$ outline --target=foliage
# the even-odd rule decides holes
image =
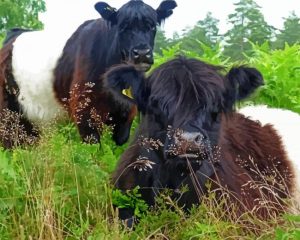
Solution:
[[[275,44],[274,42],[274,47],[277,48],[284,48],[286,42],[287,43],[290,45],[292,45],[300,41],[299,39],[300,27],[300,18],[295,14],[297,13],[293,12],[286,18],[285,18],[283,31],[282,29],[278,35],[277,33]]]
[[[287,215],[286,214],[285,219],[291,223],[291,227],[285,230],[280,227],[276,229],[276,240],[293,240],[300,239],[300,228],[296,226],[298,225],[299,227],[300,221],[300,216]]]
[[[185,34],[184,32],[183,37],[177,40],[177,44],[179,41],[181,44],[181,48],[187,51],[192,51],[195,53],[199,54],[199,55],[204,53],[203,49],[198,47],[200,42],[204,43],[206,45],[213,47],[217,44],[220,39],[219,34],[218,24],[219,20],[215,19],[209,11],[206,16],[203,20],[198,21],[194,27],[189,29],[185,29]]]
[[[157,31],[155,39],[154,52],[160,54],[161,56],[162,52],[162,49],[164,49],[168,47],[170,43],[169,39],[166,38],[165,33],[161,28],[158,28]]]
[[[257,103],[263,103],[272,106],[289,109],[300,113],[300,45],[294,45],[290,46],[286,44],[284,50],[271,50],[269,44],[266,43],[260,46],[252,43],[252,57],[247,57],[248,62],[258,68],[263,74],[265,81],[265,86],[261,90],[255,101]]]
[[[225,35],[227,45],[224,52],[226,55],[231,57],[235,60],[243,59],[243,55],[240,53],[247,53],[251,47],[250,42],[261,44],[267,40],[271,39],[274,28],[268,25],[265,20],[263,15],[260,11],[260,7],[252,0],[241,0],[233,5],[236,5],[235,12],[229,15],[228,18],[229,23],[233,26]]]
[[[35,29],[39,29],[42,27],[42,23],[38,19],[38,13],[45,11],[45,4],[44,0],[2,0],[0,3],[0,36],[4,34],[6,30],[16,27]]]
[[[132,191],[126,191],[126,193],[122,193],[121,191],[117,189],[112,192],[112,203],[116,206],[121,209],[123,208],[127,208],[134,209],[134,213],[136,217],[141,217],[144,212],[148,209],[148,207],[144,200],[141,199],[141,194],[137,191],[139,191],[139,187],[135,187]]]
[[[157,33],[155,47],[154,52],[160,55],[164,55],[161,49],[165,49],[175,47],[179,44],[181,49],[187,51],[191,51],[199,55],[204,53],[203,49],[198,47],[200,42],[213,48],[218,46],[221,39],[219,32],[218,26],[219,20],[213,17],[211,12],[208,12],[206,16],[203,20],[199,20],[196,25],[191,28],[187,28],[183,30],[183,34],[181,37],[178,33],[174,33],[174,34],[172,39],[168,39],[164,36],[164,32],[160,30]]]
[[[0,49],[2,46],[2,44],[4,40],[4,39],[0,34]]]
[[[153,69],[165,62],[174,58],[175,56],[180,55],[184,55],[191,58],[195,58],[204,61],[211,63],[211,64],[220,65],[226,66],[228,64],[229,58],[225,58],[222,53],[222,46],[218,43],[213,47],[211,47],[204,43],[199,41],[197,41],[195,47],[196,49],[200,49],[204,53],[200,55],[196,52],[198,51],[193,51],[184,49],[181,47],[181,43],[179,43],[175,45],[162,50],[162,55],[156,54],[155,55],[155,62],[152,68]]]

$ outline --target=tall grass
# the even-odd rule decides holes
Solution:
[[[298,239],[300,232],[299,226],[300,220],[298,216],[284,215],[266,222],[261,221],[252,216],[245,216],[246,220],[251,223],[251,228],[240,219],[236,219],[232,211],[223,211],[228,203],[224,200],[217,204],[213,193],[206,197],[198,207],[193,208],[190,215],[186,215],[166,193],[159,198],[157,208],[142,214],[140,223],[134,230],[126,229],[118,220],[118,213],[112,208],[112,189],[109,181],[109,177],[126,146],[118,147],[113,143],[109,129],[107,129],[100,145],[90,145],[81,143],[78,133],[73,124],[67,123],[45,128],[38,144],[33,146],[18,147],[11,151],[0,150],[0,239],[140,239]],[[248,59],[250,64],[260,69],[266,80],[266,85],[251,102],[263,103],[276,107],[283,107],[299,111],[299,73],[297,69],[299,62],[299,45],[288,46],[283,50],[270,51],[266,45],[260,46],[253,45],[253,50],[257,55]],[[163,51],[163,56],[156,56],[156,66],[180,53],[219,65],[230,66],[236,64],[222,57],[222,50],[221,46],[211,49],[199,42],[199,46],[205,49],[203,56],[198,56],[194,53],[181,50],[179,45]]]

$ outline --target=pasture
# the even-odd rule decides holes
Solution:
[[[169,198],[167,192],[158,199],[158,209],[147,211],[144,203],[135,191],[128,197],[123,196],[117,191],[113,191],[109,182],[110,174],[114,169],[121,153],[126,149],[127,145],[117,146],[111,138],[111,132],[109,128],[105,130],[101,142],[101,147],[97,144],[91,145],[82,143],[74,123],[69,122],[43,128],[40,144],[22,148],[18,147],[11,151],[0,150],[0,233],[1,239],[142,239],[278,239],[300,239],[300,215],[287,213],[277,217],[273,217],[268,221],[261,221],[249,213],[237,218],[233,212],[223,207],[228,205],[227,199],[216,205],[214,194],[209,194],[203,201],[200,206],[192,208],[190,215],[186,215],[182,209],[173,201]],[[270,106],[284,108],[300,113],[300,45],[286,46],[284,50],[270,50],[267,45],[258,46],[253,44],[254,55],[245,61],[256,67],[263,73],[266,83],[256,95],[242,104],[255,104],[262,103]],[[140,223],[132,230],[124,228],[118,220],[118,213],[113,209],[112,204],[120,206],[135,206],[135,214],[141,217]],[[187,56],[199,58],[209,63],[230,66],[236,64],[222,57],[221,49],[212,49],[204,45],[198,46],[206,49],[201,57],[192,52],[184,52]],[[154,68],[179,53],[179,46],[164,50],[162,56],[155,56]],[[18,131],[12,123],[10,133]],[[137,118],[133,124],[132,133],[138,124]],[[0,131],[7,131],[4,126],[0,126]],[[11,119],[8,113],[7,118]]]

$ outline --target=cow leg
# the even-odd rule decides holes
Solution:
[[[154,180],[157,176],[159,164],[155,164],[152,160],[156,162],[157,156],[151,154],[155,152],[149,152],[138,144],[137,143],[130,146],[123,154],[112,177],[112,182],[116,189],[120,189],[125,195],[127,190],[134,190],[138,185],[139,189],[139,193],[141,194],[141,199],[145,201],[148,206],[153,206],[155,203],[155,197],[157,193],[154,188],[154,185],[158,185]],[[134,208],[120,208],[119,211],[119,218],[124,221],[127,226],[131,227],[133,223],[138,220],[134,214]]]

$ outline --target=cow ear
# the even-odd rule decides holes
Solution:
[[[243,66],[239,66],[241,67],[232,67],[226,76],[226,87],[225,100],[227,103],[227,107],[231,108],[231,110],[237,100],[238,101],[239,101],[244,99],[251,95],[257,88],[265,84],[264,83],[264,82],[262,74],[256,69]]]
[[[167,18],[173,14],[173,9],[177,7],[177,3],[173,0],[164,0],[159,6],[156,11],[157,12],[158,22],[160,24]]]
[[[104,77],[104,86],[107,90],[109,92],[115,97],[115,100],[120,101],[133,103],[137,104],[139,110],[142,110],[144,103],[142,103],[142,100],[144,88],[144,80],[145,82],[144,74],[136,69],[133,65],[120,64],[111,68],[107,72]],[[133,99],[132,99],[122,93],[124,89],[131,89]]]
[[[117,12],[116,8],[114,8],[108,5],[107,3],[103,2],[99,2],[95,4],[95,8],[104,20],[111,22],[113,24],[115,24],[117,21]]]

